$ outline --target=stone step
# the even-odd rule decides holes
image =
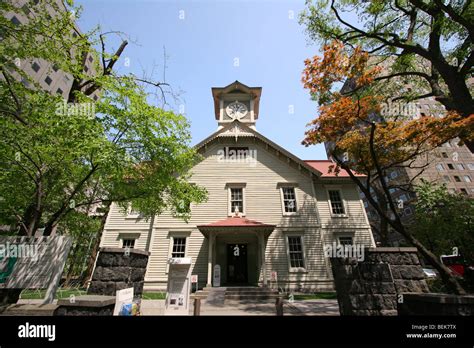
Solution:
[[[53,316],[59,307],[57,304],[13,304],[8,307],[1,315],[8,316]]]
[[[252,295],[256,296],[265,295],[278,295],[278,292],[270,291],[230,291],[226,291],[225,294],[226,296],[231,295]]]
[[[253,294],[254,295],[244,294],[235,294],[227,295],[226,293],[225,300],[266,300],[275,299],[279,297],[279,295],[277,294],[261,294],[257,295]]]

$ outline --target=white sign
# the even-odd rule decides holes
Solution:
[[[73,240],[69,237],[64,236],[28,237],[8,237],[0,236],[0,289],[24,288],[47,289],[45,298],[43,303],[50,303],[54,300],[54,296],[59,283],[70,248]]]
[[[198,283],[198,275],[192,275],[191,278],[191,283]]]
[[[189,315],[189,305],[191,269],[191,265],[192,261],[191,258],[173,258],[169,260],[168,284],[167,291],[167,295],[165,303],[165,315]]]
[[[221,279],[221,269],[220,265],[216,264],[214,267],[213,282],[213,286],[216,287],[220,287]]]
[[[132,308],[131,308],[133,301],[133,297],[134,291],[133,287],[125,289],[121,290],[116,291],[116,302],[113,315],[115,316],[119,315],[124,305],[130,305],[130,313]]]

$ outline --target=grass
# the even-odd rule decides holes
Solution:
[[[85,289],[58,289],[55,296],[56,299],[63,299],[68,298],[72,295],[78,296],[87,294]],[[23,290],[20,296],[21,299],[43,299],[45,296],[46,290]]]
[[[320,292],[322,293],[304,294],[294,294],[294,300],[305,300],[324,299],[336,299],[336,293],[334,292]]]
[[[164,292],[144,292],[142,295],[142,299],[147,300],[162,300],[166,299],[166,293]]]

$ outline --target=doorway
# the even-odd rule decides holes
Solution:
[[[239,284],[248,284],[247,259],[247,244],[227,244],[227,283],[236,285]]]

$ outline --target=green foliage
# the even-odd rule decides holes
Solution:
[[[474,265],[474,200],[467,196],[460,194],[449,194],[445,186],[434,185],[427,182],[422,182],[416,189],[418,198],[415,208],[415,221],[411,228],[416,237],[434,253],[438,256],[445,254],[452,254],[454,248],[456,247],[469,265]]]
[[[0,224],[17,224],[30,233],[40,227],[57,227],[60,221],[71,230],[90,229],[80,216],[95,204],[116,202],[124,208],[131,204],[145,219],[169,209],[186,220],[191,213],[181,201],[200,203],[206,199],[206,190],[190,183],[190,169],[200,158],[190,144],[189,123],[185,117],[160,107],[150,99],[150,91],[133,75],[120,75],[106,67],[120,56],[101,50],[107,38],[98,34],[98,29],[78,35],[75,23],[81,11],[68,2],[70,12],[62,11],[56,1],[44,0],[35,5],[32,1],[27,22],[17,25],[7,19],[7,13],[21,11],[9,2],[0,2],[0,113]],[[48,72],[54,75],[53,66],[67,73],[74,86],[67,99],[74,102],[71,107],[61,96],[48,93],[24,71],[35,60],[45,67],[49,61]],[[84,58],[88,53],[94,57],[94,66],[87,73],[84,68]],[[88,89],[92,86],[100,90],[100,97],[96,102]],[[53,16],[47,11],[48,6],[59,10]]]

